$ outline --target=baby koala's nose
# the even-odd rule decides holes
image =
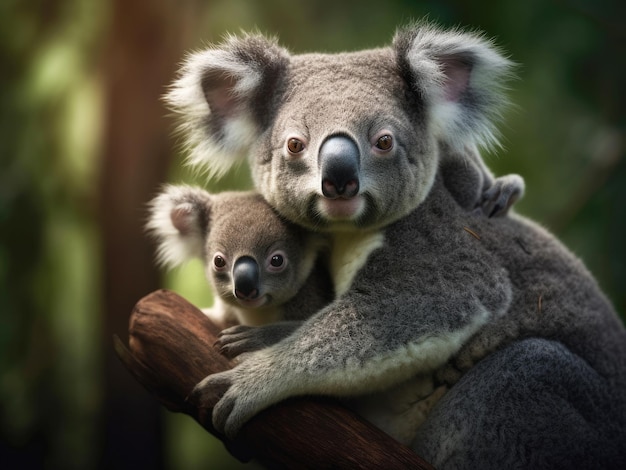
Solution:
[[[235,263],[233,271],[233,280],[235,296],[239,299],[246,300],[252,300],[258,297],[259,293],[258,287],[259,277],[259,268],[257,263],[252,257],[245,256],[238,259]]]

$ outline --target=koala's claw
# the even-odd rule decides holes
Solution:
[[[513,204],[522,197],[525,189],[525,183],[521,176],[514,174],[510,174],[496,179],[491,187],[483,193],[480,204],[484,214],[491,218],[496,217],[505,216]]]
[[[218,335],[220,338],[231,335],[236,335],[241,334],[247,332],[256,328],[257,327],[241,325],[236,325],[231,327],[230,327],[223,330]]]

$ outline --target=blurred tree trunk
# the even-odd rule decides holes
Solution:
[[[172,151],[172,123],[164,117],[167,113],[160,99],[174,75],[185,49],[189,47],[190,37],[189,31],[193,30],[195,2],[136,0],[131,2],[116,0],[111,2],[110,30],[106,33],[103,63],[105,114],[101,176],[99,191],[99,222],[102,239],[103,295],[104,399],[100,429],[103,434],[101,468],[163,468],[161,423],[158,403],[147,398],[144,390],[135,382],[115,356],[112,345],[112,334],[127,335],[129,313],[137,300],[159,286],[159,278],[154,266],[154,250],[144,231],[146,204],[166,177]]]

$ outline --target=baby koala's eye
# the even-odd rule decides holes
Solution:
[[[376,146],[379,150],[386,151],[390,150],[393,146],[393,139],[391,135],[386,134],[378,138],[376,142]]]
[[[287,258],[285,253],[281,251],[277,251],[270,255],[268,259],[268,270],[274,272],[280,272],[286,268],[287,262]]]
[[[296,138],[290,138],[287,142],[287,147],[288,151],[292,154],[297,154],[303,151],[305,147],[303,142],[300,140]]]
[[[278,254],[273,256],[272,257],[270,263],[271,266],[276,267],[281,267],[284,263],[284,258],[282,255]]]
[[[221,270],[226,267],[226,260],[222,254],[218,253],[214,256],[213,261],[214,266],[217,270]]]

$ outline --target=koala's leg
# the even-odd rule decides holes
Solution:
[[[345,404],[373,424],[403,444],[410,445],[415,437],[417,430],[424,421],[430,411],[440,398],[445,394],[446,386],[434,387],[432,376],[418,376],[408,381],[381,392],[366,395],[347,400]]]
[[[514,344],[489,356],[475,366],[440,400],[418,432],[412,447],[438,469],[478,468],[485,469],[520,468],[625,468],[623,451],[621,456],[619,430],[606,428],[606,423],[611,421],[611,403],[607,383],[583,360],[558,343],[540,339],[528,339]]]

